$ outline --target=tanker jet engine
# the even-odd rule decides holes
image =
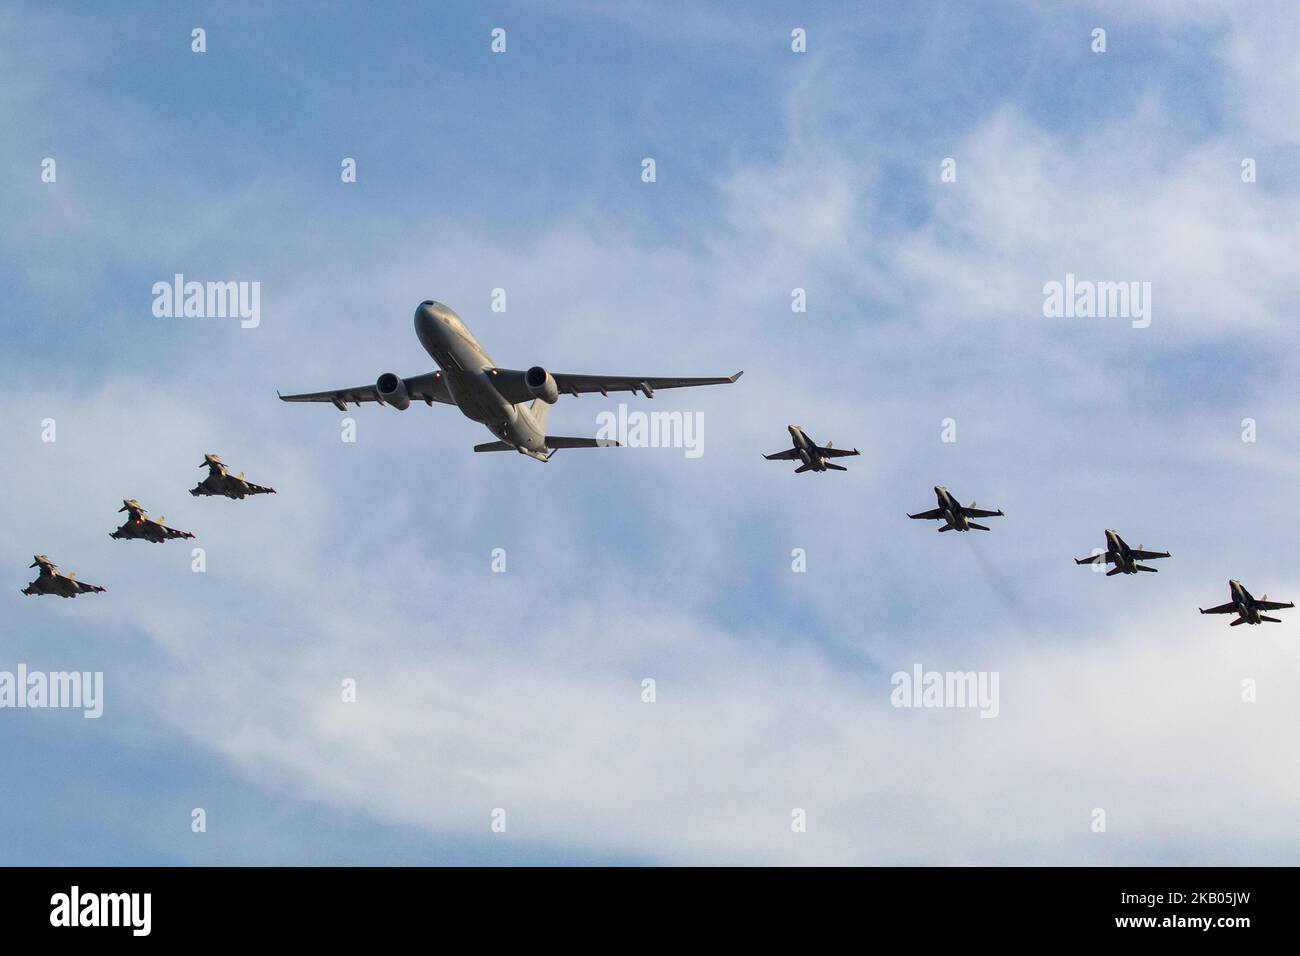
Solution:
[[[1265,622],[1281,623],[1280,619],[1264,615],[1260,611],[1292,608],[1296,605],[1292,602],[1285,603],[1268,601],[1266,594],[1260,599],[1255,599],[1238,580],[1229,580],[1231,599],[1228,603],[1207,609],[1199,609],[1202,614],[1238,614],[1238,619],[1231,622],[1229,626],[1236,626],[1244,623],[1255,625]]]
[[[833,448],[830,442],[824,447],[819,447],[811,438],[806,435],[800,426],[788,425],[788,429],[793,443],[792,449],[762,456],[768,460],[801,460],[803,464],[795,470],[795,474],[811,471],[824,472],[829,469],[847,471],[845,467],[828,462],[826,459],[836,457],[855,456],[859,454],[858,449],[846,450]]]
[[[1086,558],[1075,559],[1076,564],[1115,564],[1116,567],[1106,572],[1107,577],[1120,573],[1133,574],[1140,571],[1156,573],[1158,569],[1141,565],[1137,562],[1171,557],[1168,552],[1144,551],[1140,545],[1137,549],[1130,548],[1114,530],[1105,529],[1106,550]]]
[[[960,505],[944,486],[934,486],[938,505],[936,509],[916,514],[909,514],[908,517],[914,519],[941,520],[946,522],[936,530],[943,532],[950,530],[966,531],[970,529],[989,531],[987,527],[969,520],[974,517],[984,517],[1003,516],[1003,511],[978,510],[973,501],[969,507]]]
[[[163,516],[156,519],[150,517],[142,506],[134,498],[123,501],[123,506],[118,512],[128,512],[128,519],[122,526],[110,534],[111,539],[142,539],[157,543],[176,538],[195,538],[194,534],[165,526]]]
[[[198,467],[207,467],[210,474],[189,492],[195,496],[224,496],[234,499],[242,499],[249,495],[268,494],[275,494],[275,489],[258,485],[246,480],[242,471],[238,476],[230,474],[227,467],[217,454],[206,454],[203,463]]]
[[[54,563],[45,555],[35,555],[33,564],[29,567],[40,567],[38,578],[20,592],[25,595],[55,595],[65,598],[74,598],[80,594],[105,592],[105,588],[76,581],[76,572],[62,573]]]
[[[351,401],[358,405],[371,401],[405,411],[413,401],[456,405],[467,418],[485,425],[499,440],[475,446],[475,452],[512,451],[546,462],[557,449],[617,446],[617,440],[547,435],[546,427],[549,411],[561,394],[608,393],[612,391],[640,392],[650,399],[658,389],[733,383],[742,375],[741,371],[726,377],[684,378],[553,373],[538,365],[522,371],[498,367],[453,310],[430,299],[417,306],[414,321],[417,338],[440,370],[405,378],[385,372],[371,385],[278,397],[287,402],[330,402],[343,411]]]

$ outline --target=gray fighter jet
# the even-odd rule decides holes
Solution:
[[[163,516],[156,519],[150,517],[142,506],[135,499],[126,499],[118,512],[128,512],[128,520],[109,536],[115,539],[142,539],[157,543],[176,538],[195,538],[194,534],[165,526]]]
[[[195,496],[224,496],[234,499],[242,499],[249,495],[266,494],[275,494],[275,489],[258,485],[246,480],[242,471],[238,476],[230,474],[227,467],[217,454],[206,454],[203,463],[198,467],[208,467],[209,476],[189,492]]]
[[[358,405],[371,401],[405,411],[413,401],[456,405],[467,418],[485,425],[499,440],[475,446],[475,452],[513,451],[546,462],[557,449],[617,446],[616,440],[547,435],[546,428],[549,411],[561,394],[608,393],[612,391],[640,392],[650,399],[658,389],[734,383],[742,373],[726,377],[678,378],[552,373],[537,365],[523,371],[498,367],[453,310],[433,300],[426,300],[415,309],[414,328],[421,344],[440,369],[404,379],[393,373],[383,373],[374,384],[278,397],[287,402],[330,402],[343,411],[351,401]]]
[[[1141,571],[1155,573],[1158,569],[1141,565],[1137,562],[1170,557],[1170,552],[1144,551],[1140,544],[1137,549],[1130,548],[1114,530],[1105,529],[1106,547],[1105,551],[1086,558],[1075,559],[1076,564],[1115,564],[1116,567],[1106,572],[1107,577],[1120,573],[1133,574]]]
[[[1238,619],[1231,622],[1229,626],[1236,626],[1245,623],[1255,625],[1265,622],[1281,623],[1280,619],[1263,615],[1262,611],[1283,609],[1296,607],[1293,602],[1269,602],[1266,594],[1260,599],[1255,599],[1238,580],[1230,580],[1229,583],[1232,600],[1228,603],[1207,609],[1199,609],[1202,614],[1238,614]]]
[[[975,517],[983,517],[1004,516],[1001,510],[994,511],[977,509],[974,500],[969,507],[960,505],[944,486],[934,486],[938,505],[936,509],[916,514],[909,514],[908,517],[914,519],[941,520],[945,522],[936,530],[943,532],[951,530],[966,531],[970,529],[989,531],[988,527],[968,520]]]
[[[787,425],[793,444],[791,449],[762,456],[768,460],[799,460],[803,463],[795,470],[795,474],[811,471],[824,472],[829,469],[847,471],[845,467],[828,462],[827,459],[835,457],[858,456],[859,452],[856,448],[851,450],[833,449],[831,441],[824,447],[820,447],[797,425]]]
[[[33,564],[29,567],[40,567],[38,577],[20,592],[25,595],[55,595],[65,598],[74,598],[80,594],[105,592],[105,588],[76,581],[76,572],[62,573],[54,563],[45,555],[35,555]]]

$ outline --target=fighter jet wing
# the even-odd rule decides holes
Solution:
[[[1208,609],[1199,609],[1202,614],[1220,614],[1235,613],[1237,610],[1236,603],[1230,602]]]
[[[1074,559],[1076,564],[1091,564],[1101,562],[1105,562],[1106,555],[1104,554],[1095,554],[1085,558],[1078,558]]]
[[[106,590],[102,587],[73,580],[79,593],[100,593]]]
[[[909,514],[908,517],[914,519],[922,519],[931,520],[940,518],[945,516],[942,510],[937,508],[930,511],[923,512],[918,514]]]
[[[768,460],[798,460],[801,456],[797,449],[793,448],[771,454],[764,454],[763,457]]]
[[[1259,610],[1276,610],[1290,608],[1295,606],[1293,602],[1286,603],[1258,600],[1254,603]]]
[[[225,475],[225,489],[243,490],[243,494],[276,494],[276,489],[268,488],[264,485],[256,485],[242,475]]]
[[[1149,560],[1161,558],[1167,558],[1171,556],[1169,552],[1161,552],[1147,551],[1138,549],[1134,549],[1130,552],[1136,560]]]
[[[983,517],[1004,516],[1000,510],[988,510],[972,508],[964,508],[963,513],[969,517]]]
[[[343,410],[349,402],[359,404],[379,401],[374,383],[362,386],[291,395],[279,395],[280,399],[287,402],[330,402]],[[412,400],[454,404],[440,371],[403,379]]]
[[[651,398],[656,390],[663,389],[734,383],[744,372],[725,377],[674,378],[668,377],[597,375],[552,373],[559,392],[576,396],[580,394],[600,392],[603,396],[613,391],[641,392]],[[524,383],[524,371],[505,369],[490,369],[492,380],[499,393],[508,401],[515,404],[529,401],[534,396]]]
[[[822,448],[818,450],[822,456],[831,458],[838,457],[856,456],[861,453],[856,449],[849,450],[832,448]]]

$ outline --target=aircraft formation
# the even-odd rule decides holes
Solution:
[[[164,517],[152,518],[137,499],[124,499],[119,512],[127,512],[127,517],[122,525],[110,533],[109,537],[118,540],[142,540],[160,544],[171,539],[194,539],[196,534],[166,526]],[[65,574],[44,554],[34,556],[32,567],[40,568],[38,578],[21,591],[24,595],[55,595],[66,598],[76,598],[79,594],[104,592],[106,588],[77,581],[75,571]],[[237,477],[230,474],[218,455],[208,453],[200,467],[209,467],[209,476],[189,493],[196,496],[222,496],[238,499],[257,494],[275,494],[274,489],[246,482],[242,472]]]
[[[375,402],[404,412],[415,401],[453,405],[468,419],[484,425],[496,440],[474,446],[474,452],[513,451],[546,463],[557,450],[617,446],[617,440],[551,435],[547,430],[549,411],[562,395],[624,391],[652,398],[658,389],[734,384],[743,373],[711,377],[670,377],[553,373],[539,365],[520,370],[499,367],[453,309],[430,298],[415,308],[415,336],[438,369],[406,378],[385,371],[373,384],[278,396],[284,402],[330,403],[344,412],[351,403]],[[794,474],[848,470],[829,459],[857,456],[860,451],[818,445],[799,425],[787,425],[792,447],[762,457],[768,460],[799,461]],[[912,519],[939,521],[938,532],[992,529],[971,519],[1003,517],[1004,512],[963,505],[945,486],[935,485],[936,508],[907,516]],[[1140,562],[1171,557],[1169,553],[1130,548],[1115,530],[1105,530],[1106,548],[1075,563],[1113,565],[1106,576],[1158,571]],[[219,456],[208,453],[201,464],[210,474],[189,492],[195,496],[221,496],[240,500],[251,495],[274,493],[273,489],[249,482],[242,472],[233,476]],[[194,537],[193,533],[168,527],[163,518],[153,519],[136,499],[126,499],[121,510],[129,517],[110,537],[155,542]],[[1231,601],[1200,613],[1239,615],[1230,626],[1280,621],[1261,612],[1291,607],[1295,604],[1256,599],[1236,580],[1229,580]],[[33,567],[40,567],[40,576],[21,593],[71,596],[105,589],[77,582],[74,574],[64,575],[45,555],[37,555]]]

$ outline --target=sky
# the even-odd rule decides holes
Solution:
[[[1228,599],[1228,578],[1282,601],[1299,597],[1300,426],[1294,413],[1300,291],[1300,12],[1290,3],[615,3],[9,4],[0,9],[0,300],[7,407],[0,419],[4,592],[0,670],[103,671],[105,712],[0,709],[0,864],[959,864],[1294,864],[1299,857],[1300,615],[1255,628],[1196,613]],[[549,419],[555,434],[594,435],[601,411],[682,411],[703,421],[702,455],[671,447],[560,451],[550,463],[470,451],[491,436],[450,406],[338,410],[275,397],[430,371],[411,321],[425,298],[450,304],[502,367],[617,374],[745,376],[734,386],[560,399]],[[152,289],[175,276],[260,283],[261,320],[154,316]],[[1150,326],[1121,317],[1045,317],[1044,287],[1067,279],[1150,283]],[[998,674],[999,710],[894,707],[892,674],[927,671]],[[788,423],[861,454],[845,473],[805,474],[758,456],[786,446]],[[1103,528],[1171,555],[1154,575],[1104,577],[1072,562],[1103,544]],[[933,485],[1006,513],[989,533],[945,534],[904,515],[933,507]],[[241,502],[188,496],[208,451],[279,493]],[[20,595],[36,552],[108,591],[73,601]],[[160,545],[108,539],[129,496],[198,538]]]

